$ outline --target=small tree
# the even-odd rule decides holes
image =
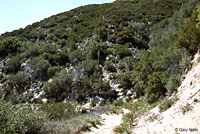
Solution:
[[[40,56],[32,59],[31,60],[28,64],[30,65],[33,70],[34,68],[34,77],[44,79],[48,76],[47,72],[49,67],[51,66],[48,60],[46,60],[42,57]]]

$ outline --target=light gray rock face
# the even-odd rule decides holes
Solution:
[[[92,103],[100,104],[104,99],[102,97],[96,96],[94,97],[89,98],[89,102]]]
[[[128,96],[134,95],[133,94],[133,93],[130,89],[126,94]]]

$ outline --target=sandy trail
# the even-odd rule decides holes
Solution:
[[[101,121],[102,125],[97,125],[97,127],[92,127],[90,130],[92,131],[85,132],[81,134],[114,134],[113,129],[114,128],[122,123],[122,119],[123,115],[129,112],[129,110],[125,109],[123,109],[124,113],[123,114],[115,115],[117,114],[112,114],[106,115],[108,114],[102,114],[101,117],[103,121],[102,123]]]

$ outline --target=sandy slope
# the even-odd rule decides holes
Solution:
[[[102,114],[101,116],[103,120],[102,125],[97,125],[96,129],[95,127],[92,127],[90,130],[92,131],[85,132],[82,134],[114,134],[113,130],[112,132],[113,128],[114,128],[119,125],[120,125],[123,114],[115,115],[117,114],[112,114],[106,115],[108,114]],[[123,108],[124,114],[125,114],[129,112],[128,110],[124,109]]]
[[[133,129],[133,134],[200,134],[200,64],[197,60],[200,56],[199,54],[196,54],[194,59],[192,62],[193,65],[191,70],[185,75],[185,79],[183,80],[181,85],[178,89],[178,91],[177,96],[179,100],[175,102],[175,104],[170,108],[164,112],[163,113],[159,113],[159,111],[158,107],[157,107],[146,113],[138,118],[139,122],[138,123]],[[187,104],[192,108],[185,113],[184,115],[183,110]]]

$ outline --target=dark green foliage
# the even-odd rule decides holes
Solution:
[[[139,57],[140,57],[139,61],[135,63],[133,68],[132,75],[132,83],[134,87],[137,96],[146,95],[148,101],[153,103],[155,101],[167,91],[166,87],[169,89],[168,92],[172,92],[175,91],[178,84],[179,75],[185,68],[188,64],[190,58],[187,53],[185,49],[180,49],[174,46],[168,46],[168,44],[162,44],[164,45],[159,45],[152,48],[151,50],[147,51],[141,51]],[[170,86],[173,76],[177,76],[176,80],[174,79],[176,81],[173,81],[174,87]]]
[[[109,61],[105,61],[105,67],[104,65],[105,69],[106,70],[112,72],[116,72],[116,69],[113,62]]]
[[[35,57],[40,55],[42,51],[40,45],[36,43],[35,44],[29,43],[27,43],[27,48],[24,48],[28,50],[25,50],[27,54],[28,57],[32,57],[31,56]]]
[[[18,39],[17,37],[8,37],[2,40],[0,40],[0,57],[4,57],[10,55],[10,54],[14,54],[18,52],[22,44],[21,43]]]
[[[86,60],[85,59],[82,63],[81,61],[81,66],[83,66],[84,71],[87,75],[91,76],[90,75],[94,74],[94,72],[102,72],[99,70],[101,70],[99,66],[98,65],[98,61],[90,59]]]
[[[195,10],[191,17],[186,21],[186,23],[180,26],[180,30],[177,34],[176,46],[177,45],[179,47],[183,47],[185,48],[192,54],[196,53],[199,48],[200,36],[200,31],[196,26],[198,22],[197,21],[197,17],[199,14],[200,13],[196,10]]]
[[[156,2],[152,0],[137,0],[133,1],[117,1],[112,3],[99,5],[91,5],[77,8],[70,11],[53,16],[42,21],[28,26],[24,29],[16,30],[11,33],[5,33],[4,35],[5,37],[12,36],[18,36],[21,40],[42,41],[48,39],[52,41],[56,42],[60,39],[68,40],[68,42],[73,41],[78,42],[85,38],[93,36],[94,34],[97,35],[99,41],[104,41],[108,40],[114,43],[121,43],[123,44],[129,42],[142,48],[146,47],[146,42],[148,39],[146,35],[147,32],[143,30],[137,30],[132,27],[125,28],[128,26],[128,22],[132,21],[144,23],[144,28],[149,27],[146,23],[150,22],[153,24],[157,23],[162,20],[171,16],[172,16],[174,11],[179,9],[187,0],[180,0],[174,1],[168,0],[162,1],[160,0]],[[96,29],[97,32],[92,31]],[[52,35],[47,34],[48,32]]]
[[[51,65],[65,65],[69,59],[68,57],[66,48],[64,47],[61,49],[58,45],[52,44],[45,44],[42,48],[42,50],[43,54],[42,54],[45,59],[48,60]]]
[[[130,73],[123,73],[125,74],[121,74],[117,76],[117,79],[120,85],[118,86],[121,87],[122,87],[127,90],[128,88],[129,90],[131,86],[132,88],[131,75]]]
[[[180,75],[176,75],[172,74],[169,78],[167,82],[166,87],[167,91],[171,94],[176,91],[177,91],[178,85],[179,87]]]
[[[0,133],[3,134],[44,134],[48,133],[47,129],[45,127],[45,122],[47,119],[47,117],[45,113],[40,111],[34,111],[29,107],[20,107],[14,108],[14,106],[10,103],[0,100]]]
[[[147,100],[148,103],[153,103],[159,99],[161,97],[159,96],[164,96],[165,92],[166,92],[166,88],[164,86],[165,82],[164,84],[163,80],[167,79],[162,77],[165,77],[164,74],[163,74],[160,72],[153,72],[152,74],[148,75],[148,83],[147,81],[148,87],[146,89],[145,93]]]
[[[73,95],[72,91],[73,93],[71,86],[72,88],[72,78],[71,74],[66,72],[66,70],[61,70],[61,72],[59,73],[54,77],[52,82],[46,84],[43,90],[44,90],[45,94],[46,97],[49,98],[53,98],[57,100],[55,101],[60,101],[64,99],[65,98],[70,97],[72,96],[70,95]]]
[[[98,61],[98,63],[104,63],[105,59],[106,56],[108,52],[106,44],[104,43],[102,43],[92,42],[88,44],[85,49],[84,52],[85,53],[87,58],[89,59],[93,59]]]
[[[17,93],[19,93],[25,91],[27,88],[28,90],[28,88],[30,84],[30,78],[23,72],[19,72],[14,75],[10,75],[8,79],[8,87],[9,89],[14,91],[15,89]]]
[[[45,96],[50,99],[55,99],[56,101],[60,101],[65,99],[70,100],[75,100],[79,102],[84,101],[87,97],[96,96],[96,95],[104,97],[115,97],[116,93],[113,91],[109,90],[110,88],[108,82],[106,82],[102,80],[102,76],[98,66],[97,67],[96,61],[92,62],[85,61],[79,65],[81,66],[74,69],[76,70],[68,72],[66,70],[62,70],[54,76],[53,81],[49,83],[46,84],[44,88]]]
[[[151,27],[150,26],[151,37],[150,37],[151,39],[148,44],[149,47],[151,47],[161,43],[160,42],[164,41],[162,40],[166,40],[169,42],[167,43],[174,41],[172,40],[176,40],[176,37],[173,35],[174,38],[171,38],[171,35],[175,32],[177,31],[178,27],[184,23],[186,18],[190,17],[193,12],[195,6],[197,5],[198,1],[199,0],[190,0],[185,4],[182,6],[181,6],[180,10],[175,11],[173,15],[174,16],[168,17],[170,18],[165,19],[160,22],[156,24]]]
[[[127,56],[132,56],[132,52],[131,51],[127,46],[119,45],[118,44],[114,46],[114,54],[120,57],[121,59]]]
[[[171,98],[164,98],[164,100],[162,100],[159,106],[159,110],[162,112],[166,111],[168,109],[177,101],[177,97],[173,97]]]
[[[137,28],[137,24],[133,23],[135,22],[130,22],[130,26],[131,25],[133,26],[128,27],[122,31],[118,32],[115,36],[116,40],[116,43],[120,44],[131,43],[133,46],[141,49],[142,48],[147,48],[147,43],[149,39],[147,35],[148,35],[147,30],[146,29],[145,31],[145,26],[143,26],[144,28],[139,28],[139,25]]]
[[[22,95],[20,95],[30,87],[31,80],[30,77],[29,77],[23,72],[19,72],[13,75],[10,75],[9,77],[6,85],[4,85],[5,90],[4,91],[5,99],[9,100],[15,103],[18,103],[19,102]]]
[[[131,56],[127,56],[129,57],[124,57],[121,61],[119,65],[119,69],[123,72],[128,72],[132,70],[133,69],[133,65],[135,61],[135,59]]]
[[[74,64],[76,64],[80,61],[83,61],[85,58],[83,53],[84,52],[80,50],[82,49],[78,49],[74,50],[74,51],[69,53],[69,57],[70,61]]]
[[[4,72],[9,73],[14,73],[18,72],[18,71],[20,68],[21,64],[21,60],[19,55],[16,56],[11,58],[6,62],[6,64],[4,68]]]
[[[54,67],[49,67],[47,73],[49,77],[53,77],[55,74],[61,70],[61,68],[57,66],[52,66]]]
[[[51,66],[48,60],[46,60],[42,57],[37,57],[32,59],[31,59],[29,63],[28,61],[28,63],[34,71],[34,77],[44,79],[48,76],[47,72],[49,67]]]
[[[70,103],[64,103],[60,102],[58,103],[54,103],[50,104],[48,103],[41,104],[40,109],[40,110],[45,111],[48,115],[49,117],[48,118],[53,120],[57,120],[66,119],[64,120],[74,117],[76,115],[75,106]]]

